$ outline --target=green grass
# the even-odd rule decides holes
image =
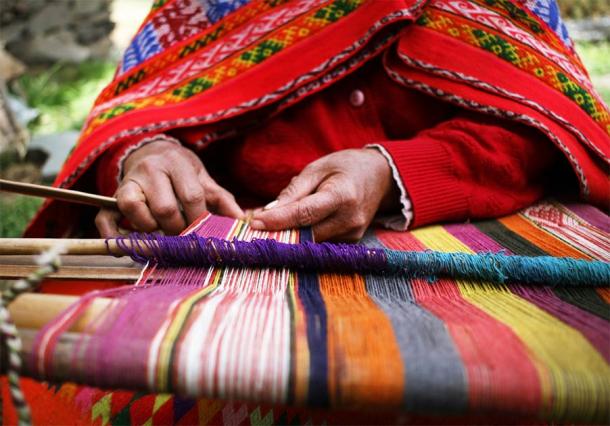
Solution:
[[[39,110],[41,117],[29,124],[29,130],[35,134],[46,134],[80,129],[96,97],[103,88],[112,78],[116,65],[110,62],[87,61],[80,64],[73,64],[59,63],[49,68],[31,71],[19,78],[12,86],[13,91],[23,96],[26,100],[28,105]]]
[[[5,238],[9,238],[20,237],[28,223],[44,200],[38,198],[23,196],[2,196],[0,199],[0,237]]]
[[[576,48],[581,58],[589,71],[592,75],[597,75],[610,74],[610,42],[600,43],[580,42],[582,43],[577,43]]]
[[[12,91],[24,98],[30,107],[36,108],[41,115],[27,126],[33,134],[47,134],[80,129],[97,95],[112,78],[116,65],[110,62],[87,61],[80,64],[68,64],[60,63],[48,68],[30,70],[10,85]],[[19,237],[41,204],[41,199],[23,196],[1,195],[0,200],[0,237]],[[11,153],[0,156],[0,169],[8,168],[8,163],[14,162],[15,158],[9,158]]]
[[[602,43],[578,43],[576,47],[579,54],[582,60],[590,74],[594,84],[601,95],[605,99],[606,104],[610,105],[610,42]]]
[[[47,134],[80,129],[97,95],[112,78],[116,65],[110,62],[87,61],[80,64],[57,64],[52,67],[29,71],[11,84],[11,90],[25,99],[29,106],[35,108],[40,112],[40,116],[27,126],[33,134]],[[0,198],[0,237],[19,237],[43,201],[37,198],[21,196],[2,196]],[[9,154],[0,156],[0,168],[4,168],[14,161]]]

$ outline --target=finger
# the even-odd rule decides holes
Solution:
[[[150,232],[159,229],[159,225],[152,214],[146,202],[146,197],[143,190],[137,182],[129,179],[125,184],[121,185],[117,191],[116,195],[118,206],[120,211],[128,220],[137,231]]]
[[[188,223],[192,223],[207,209],[206,202],[206,193],[200,177],[200,173],[192,166],[188,165],[183,167],[177,167],[170,172],[171,182],[177,196],[183,208]]]
[[[267,209],[279,207],[303,198],[313,193],[319,185],[323,175],[317,172],[316,167],[310,165],[303,170],[300,174],[294,177],[286,188],[281,191],[277,198],[277,203],[266,205]]]
[[[117,211],[113,210],[106,209],[102,209],[96,216],[95,220],[95,224],[102,238],[109,238],[114,237],[120,235],[118,223],[121,217],[121,213]]]
[[[214,213],[235,218],[241,218],[245,217],[244,211],[240,208],[232,194],[223,188],[214,183],[211,187],[208,187],[206,197],[211,209]]]
[[[278,230],[307,226],[315,224],[321,221],[336,211],[339,206],[339,201],[334,197],[332,193],[323,191],[313,194],[302,199],[270,210],[265,210],[254,215],[251,225],[255,229]]]
[[[174,189],[168,176],[164,173],[149,175],[146,183],[142,185],[147,202],[151,212],[156,221],[164,232],[171,235],[179,234],[186,226],[185,220],[180,210],[177,199],[174,193]]]

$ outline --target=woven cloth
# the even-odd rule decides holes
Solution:
[[[116,144],[135,144],[160,133],[193,135],[184,143],[197,152],[211,144],[228,144],[254,127],[264,126],[267,120],[357,70],[374,57],[383,55],[385,71],[397,84],[459,106],[534,127],[551,140],[569,162],[577,180],[582,200],[597,206],[606,206],[610,197],[608,178],[610,167],[610,112],[593,86],[559,16],[556,0],[157,0],[135,36],[112,81],[98,96],[85,124],[77,146],[58,175],[55,185],[92,191],[90,173],[100,155]],[[48,201],[28,229],[28,236],[68,235],[83,231],[92,212],[62,202]]]
[[[454,416],[494,414],[558,421],[605,422],[610,414],[610,288],[566,288],[534,287],[519,283],[505,285],[444,279],[434,280],[276,270],[169,268],[148,267],[136,285],[90,293],[41,331],[36,342],[31,367],[38,378],[76,381],[104,388],[129,388],[172,393],[191,398],[208,397],[280,405],[358,409]],[[545,202],[503,219],[482,222],[429,227],[409,232],[370,229],[363,241],[367,246],[419,251],[500,252],[535,256],[543,254],[610,261],[610,219],[592,206]],[[192,225],[188,232],[228,239],[272,238],[293,244],[311,238],[308,230],[267,233],[251,230],[245,223],[208,214]],[[98,298],[110,302],[100,315],[90,317],[83,333],[62,334],[81,318],[86,308]]]

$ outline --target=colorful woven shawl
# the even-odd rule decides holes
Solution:
[[[200,268],[188,267],[168,268],[148,267],[136,285],[90,293],[52,322],[37,337],[29,367],[36,377],[58,381],[70,380],[105,388],[134,389],[176,393],[178,398],[221,398],[277,407],[268,424],[278,420],[288,406],[433,415],[456,420],[479,416],[501,419],[606,422],[610,413],[610,287],[548,287],[443,279],[431,280],[391,276],[319,273],[281,269]],[[417,251],[430,250],[471,253],[499,252],[533,256],[546,255],[610,261],[610,218],[591,206],[546,202],[502,219],[475,223],[428,227],[410,232],[370,230],[362,241],[368,246]],[[242,222],[207,214],[188,230],[202,236],[248,240],[267,237],[296,244],[311,238],[308,230],[267,233],[252,230]],[[95,315],[82,316],[88,307],[101,303],[105,306]],[[69,332],[75,322],[80,322],[81,333]]]
[[[195,0],[158,0],[127,50],[112,82],[101,92],[85,124],[80,141],[54,184],[92,190],[88,173],[97,158],[111,145],[124,141],[136,141],[148,135],[187,128],[196,129],[201,138],[192,147],[199,150],[211,143],[220,143],[265,122],[266,118],[317,92],[360,67],[374,55],[383,54],[386,71],[397,83],[461,106],[527,124],[541,130],[563,152],[577,177],[583,199],[604,207],[610,198],[608,179],[610,167],[610,112],[596,93],[558,15],[555,0],[239,0],[229,1]],[[29,229],[29,236],[70,233],[70,224],[83,225],[78,220],[64,221],[66,215],[79,217],[80,211],[61,203],[49,202]]]

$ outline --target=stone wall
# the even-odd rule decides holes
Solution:
[[[2,46],[15,57],[27,64],[61,61],[79,62],[91,58],[104,58],[109,54],[111,47],[110,34],[114,27],[110,14],[111,0],[0,0],[0,50]]]

